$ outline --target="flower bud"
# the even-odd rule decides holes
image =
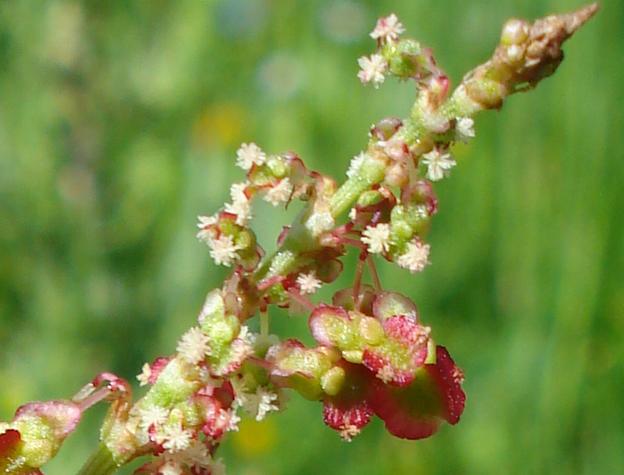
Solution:
[[[529,32],[529,26],[526,21],[519,19],[509,19],[503,27],[500,41],[502,45],[508,46],[521,44],[527,40]]]
[[[387,141],[402,127],[403,123],[401,119],[393,117],[388,117],[383,119],[382,119],[374,125],[370,130],[371,136],[379,141]]]
[[[33,402],[22,406],[18,409],[12,422],[8,424],[0,424],[0,472],[5,473],[23,474],[40,473],[36,470],[55,456],[65,438],[74,431],[81,418],[82,412],[79,404],[69,401],[50,401],[48,402]]]

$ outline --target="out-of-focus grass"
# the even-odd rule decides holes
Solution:
[[[69,396],[97,372],[108,369],[131,379],[143,362],[172,351],[176,336],[193,321],[206,291],[217,285],[227,272],[211,264],[206,248],[194,239],[195,215],[214,211],[227,197],[227,184],[242,177],[232,164],[238,143],[253,140],[270,151],[296,150],[314,169],[341,175],[349,158],[363,147],[368,126],[383,115],[404,115],[413,96],[412,85],[388,83],[378,91],[358,85],[355,59],[373,48],[367,34],[377,16],[396,11],[412,35],[432,46],[456,83],[464,72],[489,55],[504,20],[511,16],[533,17],[580,6],[573,1],[333,1],[273,0],[90,2],[10,0],[0,3],[0,396],[0,419],[8,419],[21,401]],[[623,96],[624,2],[604,0],[601,13],[567,45],[568,57],[557,74],[528,95],[512,97],[501,112],[480,116],[476,141],[455,151],[460,164],[438,188],[441,207],[430,236],[433,266],[414,277],[380,263],[383,284],[414,297],[437,340],[447,345],[466,373],[467,408],[461,423],[424,442],[393,440],[377,422],[349,445],[321,425],[320,406],[293,398],[289,410],[260,424],[247,423],[222,449],[233,474],[249,475],[334,473],[349,474],[624,474],[624,232],[624,171]],[[45,473],[72,474],[94,444],[102,409],[96,410]],[[261,240],[270,249],[281,223],[274,212],[260,208],[256,222]],[[275,328],[283,334],[305,332],[305,318],[275,317]]]

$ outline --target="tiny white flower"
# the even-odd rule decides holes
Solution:
[[[396,261],[399,266],[408,270],[413,273],[422,271],[429,263],[430,245],[425,244],[418,239],[416,239],[407,244],[406,252],[398,256]]]
[[[396,41],[401,34],[405,32],[405,28],[394,13],[393,13],[386,17],[379,18],[374,29],[370,34],[371,38],[376,39],[380,39],[384,41]]]
[[[167,419],[169,414],[168,410],[160,406],[154,405],[150,405],[139,410],[140,427],[146,431],[153,425],[157,427],[163,424]]]
[[[233,184],[230,189],[230,195],[233,203],[225,203],[225,211],[237,215],[236,223],[241,226],[246,226],[251,218],[252,217],[251,210],[251,203],[244,191],[249,184],[245,182]]]
[[[212,239],[208,242],[210,249],[210,254],[217,265],[224,265],[229,267],[238,257],[237,252],[240,248],[234,244],[232,236],[222,235],[218,238]]]
[[[357,426],[353,425],[347,425],[341,429],[340,432],[340,436],[343,440],[347,442],[351,442],[354,437],[358,435],[361,431]]]
[[[374,226],[368,226],[362,233],[361,241],[366,244],[370,253],[377,254],[389,251],[390,239],[390,225],[386,223],[381,223]]]
[[[422,122],[424,127],[430,131],[436,133],[440,134],[444,133],[448,131],[450,127],[450,122],[448,118],[443,114],[439,112],[431,112],[433,113],[425,114],[422,118]]]
[[[217,217],[215,216],[198,216],[198,221],[199,221],[197,225],[200,229],[205,227],[208,226],[213,225],[217,223]]]
[[[264,196],[264,200],[273,205],[274,206],[279,206],[280,204],[288,202],[291,197],[293,189],[293,185],[291,184],[290,179],[287,177],[282,179],[279,183],[268,190]]]
[[[448,175],[450,169],[456,165],[456,163],[449,153],[440,153],[437,149],[423,155],[422,161],[427,167],[427,178],[433,181],[437,181]]]
[[[160,436],[160,438],[165,441],[162,444],[165,449],[174,452],[178,452],[188,448],[192,440],[193,433],[189,430],[185,430],[179,422],[174,424],[169,424],[165,425]]]
[[[358,174],[362,166],[368,157],[367,153],[362,152],[357,155],[353,157],[350,163],[348,171],[346,173],[347,177],[352,178]]]
[[[234,432],[238,432],[239,430],[239,422],[240,424],[241,419],[238,415],[234,410],[230,410],[228,414],[229,414],[229,418],[227,426],[227,431]]]
[[[322,282],[318,279],[313,271],[306,274],[301,274],[298,276],[296,281],[299,286],[300,290],[302,294],[312,294],[316,292],[322,286]]]
[[[380,54],[374,54],[369,57],[363,56],[358,59],[358,63],[361,69],[358,73],[358,77],[362,83],[367,83],[372,82],[375,87],[377,87],[384,82],[385,78],[384,74],[387,68],[387,62]]]
[[[354,206],[349,212],[348,216],[351,221],[355,221],[357,218],[357,210]]]
[[[207,243],[214,237],[215,231],[211,229],[205,229],[216,224],[218,220],[216,216],[198,216],[198,221],[197,227],[201,230],[197,233],[196,237],[200,240]]]
[[[139,382],[140,382],[140,386],[144,386],[148,384],[152,373],[151,370],[151,366],[147,363],[145,363],[142,367],[142,372],[138,375],[136,377]]]
[[[259,400],[258,409],[256,417],[256,421],[260,421],[265,418],[266,414],[272,411],[278,411],[279,407],[276,403],[278,399],[278,395],[263,388],[259,388],[257,392],[259,396]]]
[[[244,411],[254,417],[258,422],[265,418],[266,414],[272,411],[278,411],[279,407],[276,403],[278,399],[278,395],[261,386],[257,388],[256,393],[244,393],[244,392],[237,394],[236,402],[238,406],[242,407]]]
[[[187,448],[177,454],[175,458],[188,466],[198,465],[203,468],[208,466],[212,462],[212,458],[206,446],[198,440],[192,440]]]
[[[426,205],[419,205],[414,208],[414,212],[417,217],[421,219],[425,219],[429,217],[429,214],[428,209]]]
[[[232,203],[226,203],[224,208],[226,212],[231,213],[236,215],[236,223],[240,226],[246,226],[252,217],[251,205],[248,199],[244,201],[240,200]]]
[[[315,237],[333,228],[335,223],[334,219],[329,211],[316,211],[309,217],[305,224]]]
[[[458,138],[461,142],[467,143],[470,139],[475,137],[474,122],[472,118],[467,117],[457,118],[456,130]]]
[[[253,345],[255,341],[257,335],[250,331],[248,326],[246,325],[241,326],[238,336],[237,337],[237,338],[242,341],[249,345]]]
[[[175,462],[170,460],[165,464],[158,469],[158,475],[183,475],[183,471],[181,466]]]
[[[246,359],[253,354],[254,350],[252,344],[249,337],[245,338],[240,338],[240,334],[231,344],[230,349],[230,354],[229,358],[230,364],[234,365],[238,363],[242,363]]]
[[[184,360],[193,365],[203,360],[207,353],[209,352],[208,339],[207,335],[202,332],[198,327],[191,327],[182,337],[178,343],[177,350],[180,355]]]
[[[248,201],[248,197],[245,193],[245,189],[247,188],[248,184],[247,182],[242,182],[238,183],[231,184],[230,191],[230,196],[233,202],[244,201]]]
[[[220,459],[213,461],[213,462],[210,467],[210,474],[213,475],[225,475],[226,473],[225,465],[221,459]]]
[[[243,143],[237,152],[237,159],[236,164],[241,168],[246,171],[250,170],[254,164],[259,165],[263,164],[266,159],[266,154],[254,143],[248,143],[250,144]]]

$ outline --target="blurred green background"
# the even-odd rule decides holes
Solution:
[[[243,179],[233,163],[240,142],[254,140],[269,152],[297,150],[311,167],[340,177],[349,159],[365,145],[367,126],[384,115],[405,115],[414,96],[413,85],[390,82],[377,91],[358,83],[356,58],[373,50],[368,34],[378,16],[396,11],[411,35],[432,46],[456,85],[462,74],[490,55],[504,20],[511,16],[536,17],[581,6],[573,0],[419,0],[371,1],[328,0],[33,1],[2,0],[0,12],[0,420],[10,419],[16,407],[27,400],[68,397],[100,370],[110,370],[133,380],[143,362],[173,350],[177,336],[194,321],[206,292],[219,284],[228,270],[213,266],[206,247],[195,239],[196,214],[212,214],[227,198],[229,183]],[[501,112],[484,114],[477,121],[477,140],[456,149],[459,165],[438,188],[441,207],[430,236],[433,265],[417,277],[380,263],[384,285],[412,296],[437,339],[448,347],[466,374],[467,407],[460,424],[422,442],[393,440],[378,421],[348,445],[322,424],[320,405],[293,398],[288,411],[258,424],[247,421],[222,449],[232,475],[303,474],[624,474],[624,118],[622,113],[624,74],[624,1],[604,0],[602,12],[567,45],[567,58],[558,73],[529,94],[511,97]],[[103,407],[90,414],[45,473],[73,474],[95,444]],[[262,243],[270,250],[283,220],[276,212],[260,206],[255,223]],[[282,335],[305,333],[306,319],[276,315],[272,324]],[[349,271],[339,285],[349,286]]]

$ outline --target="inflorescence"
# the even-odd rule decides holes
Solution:
[[[432,185],[448,176],[457,164],[451,153],[452,145],[475,137],[473,115],[482,110],[499,108],[508,95],[534,87],[539,81],[553,73],[563,58],[561,44],[596,12],[596,4],[570,14],[546,17],[533,23],[515,19],[506,22],[499,45],[491,59],[468,74],[451,94],[449,77],[438,67],[431,50],[414,40],[401,38],[406,30],[395,14],[379,19],[370,36],[377,42],[376,52],[358,59],[360,82],[378,87],[389,77],[415,81],[417,97],[408,118],[385,118],[370,127],[368,145],[351,160],[344,184],[307,167],[296,153],[268,154],[254,143],[243,143],[236,154],[236,163],[245,173],[245,180],[230,186],[230,200],[215,215],[199,217],[197,238],[208,245],[213,262],[234,269],[221,288],[209,292],[195,324],[180,337],[174,354],[145,364],[136,379],[148,392],[133,403],[129,384],[112,374],[100,374],[71,400],[31,403],[19,408],[12,422],[0,424],[0,473],[33,474],[56,453],[65,437],[73,431],[85,410],[103,399],[112,403],[101,431],[102,448],[81,473],[112,473],[120,466],[140,456],[152,456],[137,473],[169,475],[218,475],[225,472],[215,453],[227,432],[236,431],[243,414],[258,421],[285,407],[287,389],[322,404],[324,422],[350,442],[377,415],[391,434],[408,440],[432,436],[443,421],[456,425],[464,409],[463,374],[444,347],[435,342],[431,328],[422,322],[416,305],[403,295],[383,289],[375,267],[376,256],[416,274],[426,269],[431,260],[426,235],[439,204]],[[294,222],[279,234],[276,251],[266,255],[252,228],[252,203],[259,198],[278,208],[299,200],[304,205]],[[296,313],[309,313],[309,328],[317,346],[307,347],[297,339],[281,339],[269,332],[269,314],[276,305]],[[314,303],[309,299],[324,285],[332,283],[343,270],[342,258],[350,247],[359,253],[351,287],[337,291],[329,303]],[[259,315],[261,332],[253,333],[246,323]],[[366,268],[372,284],[362,282]]]

